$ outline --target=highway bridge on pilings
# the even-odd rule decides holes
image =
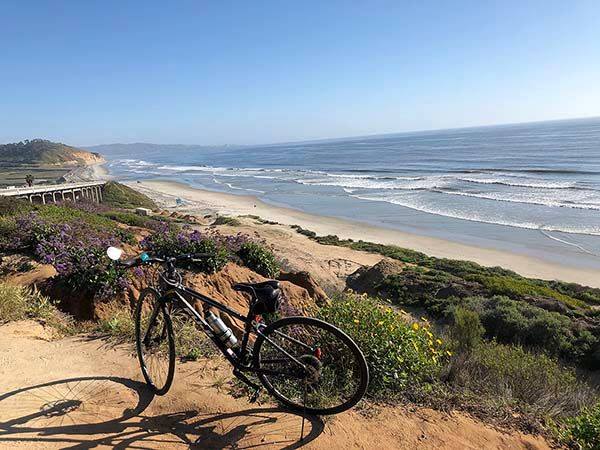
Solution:
[[[41,204],[54,203],[61,201],[71,201],[76,202],[84,199],[99,203],[102,201],[102,194],[103,188],[106,182],[81,182],[79,183],[72,183],[40,185],[29,187],[25,187],[2,189],[0,187],[0,196],[8,196],[26,199],[32,203],[39,203]]]

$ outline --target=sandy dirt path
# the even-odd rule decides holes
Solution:
[[[346,278],[362,266],[372,266],[378,263],[383,257],[377,254],[358,251],[343,247],[322,245],[298,233],[286,225],[256,225],[252,219],[243,218],[240,225],[234,226],[221,225],[217,227],[221,233],[229,235],[240,233],[254,237],[259,240],[263,240],[273,248],[275,254],[282,264],[283,270],[295,272],[302,271],[309,272],[322,288],[329,292],[336,292],[343,291],[346,286]],[[206,227],[195,227],[201,229]]]
[[[80,336],[58,340],[49,340],[49,332],[36,322],[26,321],[0,326],[0,449],[94,449],[98,448],[135,449],[181,449],[190,448],[213,449],[298,449],[431,449],[436,448],[463,449],[548,449],[542,438],[498,431],[461,414],[448,415],[426,409],[387,408],[366,417],[354,411],[322,420],[312,418],[306,421],[305,440],[299,442],[301,417],[279,410],[272,405],[249,404],[245,399],[235,399],[225,392],[230,373],[220,360],[179,364],[173,388],[165,397],[153,397],[142,384],[136,360],[129,346],[115,347],[105,340],[88,336]]]

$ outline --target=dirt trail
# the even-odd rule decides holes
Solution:
[[[273,248],[276,255],[282,263],[284,269],[288,271],[304,271],[309,272],[323,289],[330,292],[342,291],[345,287],[345,278],[362,266],[372,266],[379,262],[384,257],[380,255],[337,246],[322,245],[298,233],[286,225],[256,225],[252,219],[240,218],[241,224],[235,227],[227,226],[217,226],[221,233],[234,235],[240,233],[251,236],[264,241]],[[197,226],[194,228],[203,229],[207,227]]]
[[[174,386],[166,396],[153,398],[141,382],[137,362],[128,346],[115,347],[103,339],[81,336],[51,341],[47,330],[35,322],[26,321],[0,326],[0,448],[53,449],[132,448],[139,449],[228,448],[291,449],[295,448],[320,449],[413,449],[448,448],[452,449],[517,448],[542,449],[549,448],[541,438],[500,432],[460,414],[448,415],[425,409],[409,412],[401,408],[388,408],[369,418],[350,412],[321,421],[316,419],[306,420],[304,442],[299,442],[301,417],[277,409],[272,405],[251,405],[244,399],[234,399],[222,390],[230,373],[219,360],[179,364]]]

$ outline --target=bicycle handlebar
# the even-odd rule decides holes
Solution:
[[[145,252],[135,257],[122,261],[117,261],[117,264],[123,267],[129,268],[143,264],[162,263],[174,263],[180,261],[200,262],[204,258],[205,258],[211,255],[205,253],[187,254],[163,258],[150,256],[149,254]]]

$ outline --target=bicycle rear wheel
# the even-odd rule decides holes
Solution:
[[[318,319],[306,317],[289,317],[277,321],[266,327],[258,337],[254,346],[253,355],[255,367],[269,370],[277,373],[259,374],[259,378],[269,393],[290,409],[313,414],[337,414],[350,408],[360,401],[367,389],[369,377],[367,363],[361,351],[349,336],[334,326]],[[282,349],[304,365],[304,369],[281,351]]]
[[[135,318],[136,346],[142,373],[149,387],[158,395],[163,395],[167,393],[173,381],[175,364],[175,344],[172,323],[165,304],[158,292],[152,288],[147,288],[141,291],[137,304]]]

